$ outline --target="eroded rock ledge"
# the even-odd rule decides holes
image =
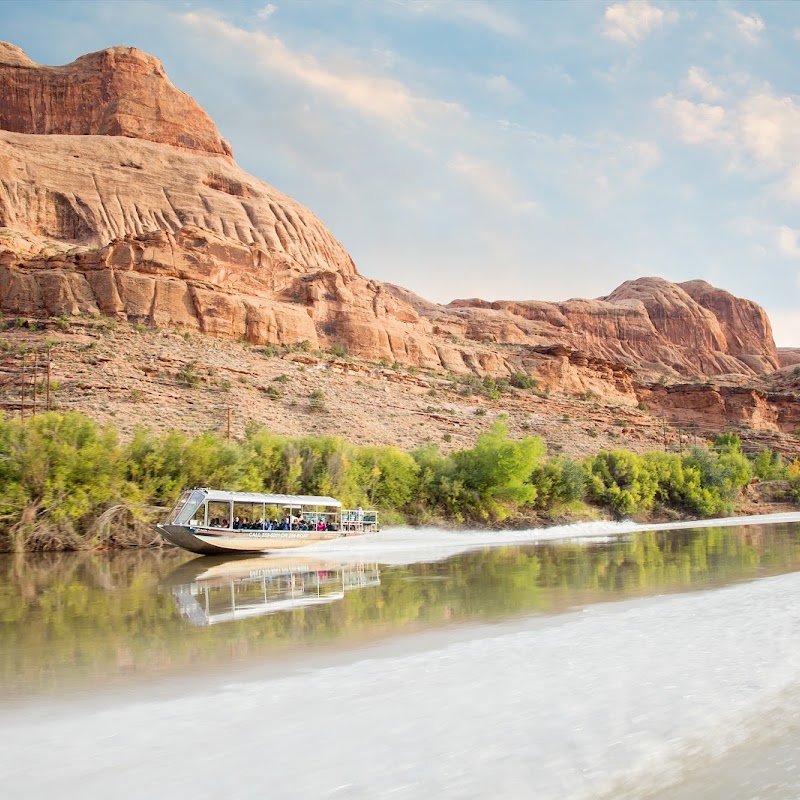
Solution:
[[[3,130],[31,134],[100,135],[128,137],[147,140],[206,154],[230,157],[232,152],[211,119],[195,101],[170,83],[158,59],[132,47],[113,47],[83,56],[64,66],[46,66],[35,63],[20,48],[0,41],[0,85],[3,91],[0,106],[0,126]]]

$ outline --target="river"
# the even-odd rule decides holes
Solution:
[[[546,531],[458,532],[401,529],[314,545],[287,555],[229,560],[194,557],[176,550],[0,556],[0,785],[4,797],[139,798],[148,794],[201,798],[421,798],[700,798],[799,798],[800,792],[800,544],[800,513],[669,526],[593,523]]]

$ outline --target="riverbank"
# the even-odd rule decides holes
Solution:
[[[150,524],[161,519],[186,486],[210,486],[262,493],[335,496],[346,507],[378,508],[381,525],[517,528],[604,518],[651,520],[709,518],[747,509],[756,513],[800,499],[800,459],[788,463],[770,449],[746,457],[735,434],[721,434],[711,447],[697,447],[686,453],[600,451],[579,461],[547,453],[543,439],[532,436],[514,438],[502,418],[490,426],[472,447],[445,454],[432,445],[407,453],[392,447],[359,447],[342,439],[323,436],[281,437],[264,428],[250,427],[242,439],[228,441],[209,433],[192,438],[174,431],[163,436],[139,428],[129,443],[121,444],[115,428],[102,428],[82,414],[52,412],[22,421],[0,418],[0,551],[55,550],[93,550],[154,545],[159,541]]]

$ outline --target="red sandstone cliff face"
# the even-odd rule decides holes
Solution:
[[[195,101],[170,83],[159,60],[134,48],[114,47],[84,56],[65,66],[54,67],[39,65],[28,58],[18,47],[0,41],[0,85],[3,91],[0,106],[0,130],[31,134],[101,135],[129,137],[157,142],[207,154],[231,156],[230,147],[222,138],[210,118]]]
[[[778,366],[768,321],[761,308],[697,281],[679,286],[654,277],[628,282],[605,298],[560,303],[459,301],[443,307],[360,275],[347,252],[313,213],[237,166],[212,122],[192,99],[171,86],[158,60],[131,48],[114,48],[80,58],[66,67],[41,67],[11,45],[0,45],[0,311],[8,315],[43,316],[96,313],[259,343],[292,344],[306,340],[315,348],[344,343],[351,355],[452,372],[503,375],[522,370],[538,377],[542,387],[580,394],[588,391],[622,402],[637,403],[633,378],[671,371],[683,375],[764,373]]]
[[[485,319],[494,320],[488,327],[497,340],[524,340],[532,336],[562,342],[593,355],[620,361],[640,369],[673,372],[681,375],[758,374],[772,371],[779,366],[769,322],[763,309],[750,301],[738,299],[701,281],[678,285],[659,278],[643,278],[624,283],[608,296],[597,300],[571,300],[560,303],[465,300],[455,301],[448,306],[468,321],[466,329],[486,327]],[[487,315],[488,310],[504,314]]]
[[[757,431],[780,431],[793,434],[800,429],[800,404],[794,395],[787,393],[772,393],[749,387],[741,387],[694,384],[637,387],[637,393],[641,400],[654,415],[680,426],[696,426],[707,431],[719,431],[731,426],[741,426]]]
[[[710,311],[718,324],[724,340],[724,350],[739,360],[747,364],[756,372],[769,372],[780,367],[780,359],[774,343],[771,324],[763,308],[752,301],[736,297],[701,280],[696,280],[677,284],[697,303]]]

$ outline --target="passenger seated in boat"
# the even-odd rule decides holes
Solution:
[[[232,528],[237,530],[241,528],[241,521],[239,517],[238,516],[234,518],[233,526],[234,527]]]
[[[320,520],[317,522],[316,529],[318,531],[325,531],[326,529],[326,524],[324,520]]]

